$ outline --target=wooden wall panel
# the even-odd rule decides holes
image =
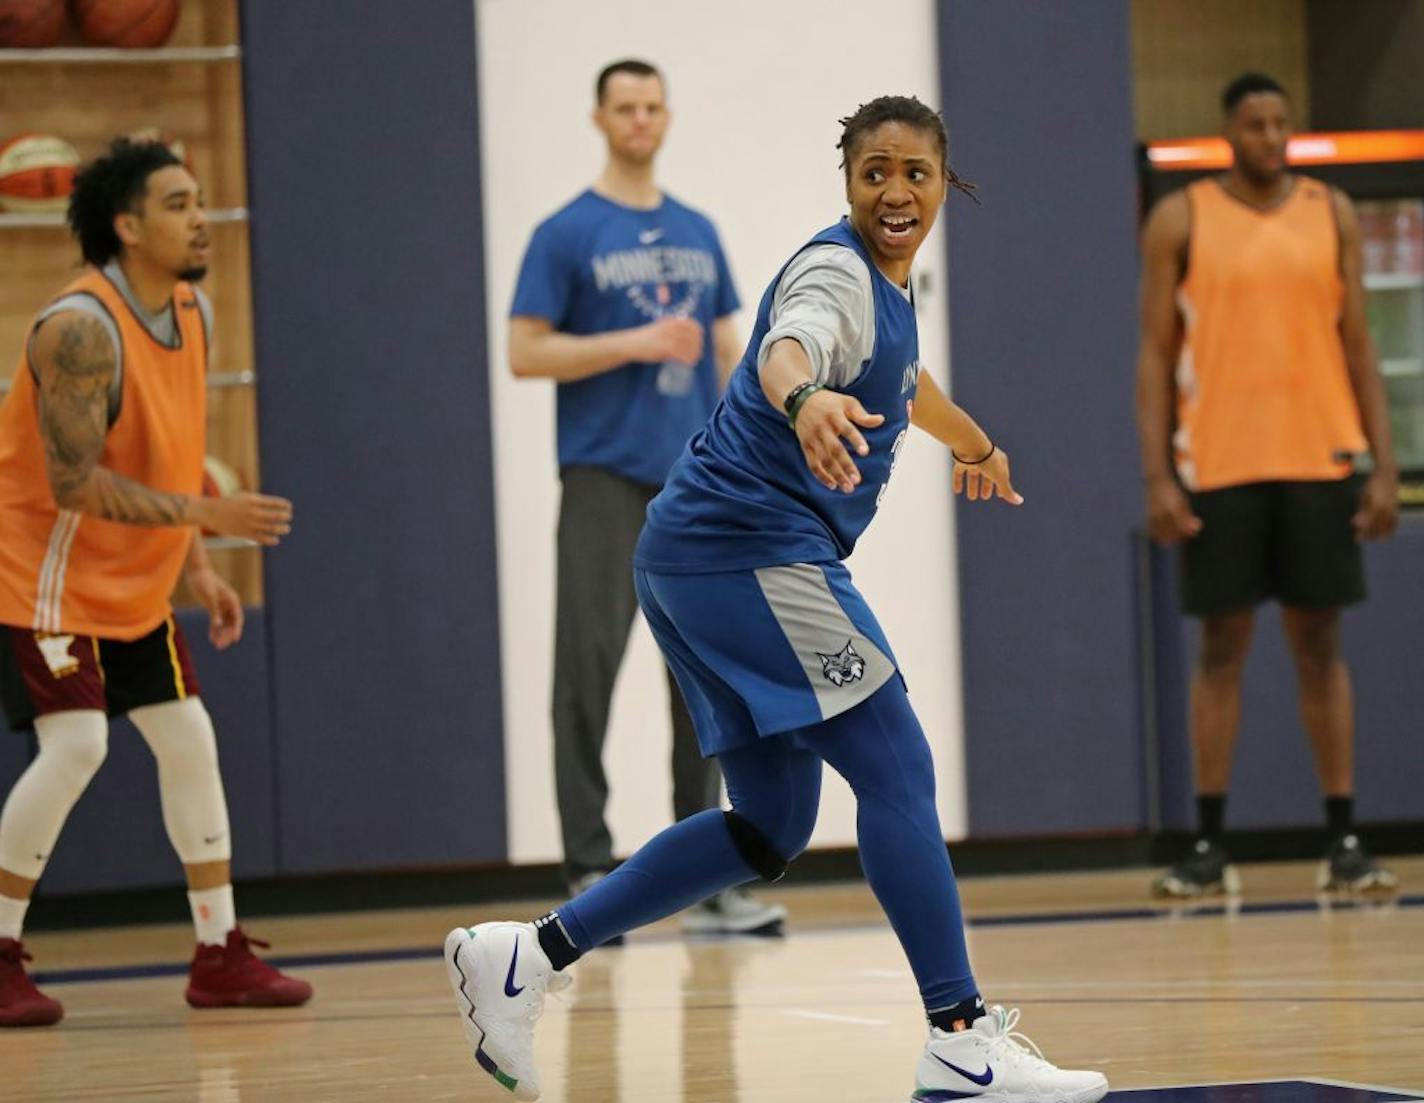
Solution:
[[[240,61],[97,64],[93,62],[13,63],[0,59],[0,140],[24,131],[54,134],[73,144],[85,161],[101,153],[113,137],[150,126],[181,139],[211,209],[245,208],[247,198]],[[26,331],[36,311],[79,271],[78,249],[64,227],[0,227],[0,379],[12,376]],[[214,260],[203,288],[214,302],[216,323],[210,370],[219,374],[254,370],[248,226],[239,222],[213,224]],[[234,468],[247,488],[259,486],[255,396],[244,388],[212,390],[208,422],[209,452]],[[236,0],[187,0],[169,47],[227,46],[238,41]],[[246,602],[261,603],[261,556],[252,550],[218,553],[218,566],[237,584]],[[65,46],[86,46],[72,33]]]
[[[1275,77],[1287,89],[1297,108],[1296,125],[1303,130],[1308,124],[1309,93],[1306,2],[1299,0],[1131,0],[1135,124],[1139,140],[1154,140],[1216,133],[1220,126],[1219,96],[1223,87],[1234,77],[1247,70],[1263,71]]]

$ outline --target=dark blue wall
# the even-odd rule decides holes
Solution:
[[[267,562],[273,713],[276,736],[279,870],[297,872],[505,858],[505,826],[495,558],[482,264],[480,167],[473,3],[468,0],[425,0],[414,19],[398,4],[353,3],[336,19],[329,4],[243,4],[242,23],[262,464],[265,484],[296,501],[296,532]]]
[[[1081,0],[1072,4],[1029,3],[1024,0],[953,0],[939,6],[942,101],[955,169],[979,185],[982,208],[954,197],[948,211],[953,394],[1012,456],[1016,483],[1028,502],[1023,508],[962,504],[958,517],[970,831],[976,837],[1139,827],[1143,820],[1143,771],[1137,691],[1131,529],[1141,510],[1131,398],[1136,339],[1135,193],[1127,0]]]
[[[1424,817],[1424,719],[1424,590],[1424,518],[1407,515],[1395,539],[1368,547],[1366,558],[1370,600],[1344,614],[1344,652],[1351,669],[1356,701],[1357,815],[1364,821],[1417,821]],[[1278,607],[1261,607],[1243,689],[1242,720],[1228,807],[1229,828],[1283,827],[1315,824],[1322,821],[1321,798],[1311,750],[1298,716],[1295,674],[1281,629]],[[1158,631],[1158,742],[1162,761],[1161,794],[1165,827],[1195,828],[1185,699],[1198,637],[1195,624],[1176,612],[1175,557],[1159,552],[1156,576]]]

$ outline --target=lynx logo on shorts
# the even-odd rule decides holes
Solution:
[[[69,650],[75,639],[74,635],[52,635],[36,634],[36,643],[52,675],[56,678],[62,678],[77,671],[80,666],[80,661],[70,654]]]
[[[816,652],[822,663],[824,677],[837,687],[862,679],[865,671],[865,660],[854,650],[852,641],[848,640],[844,648],[837,653],[829,654]]]

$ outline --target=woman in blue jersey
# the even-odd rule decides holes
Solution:
[[[968,189],[947,164],[947,138],[939,115],[913,98],[882,96],[843,121],[841,142],[850,215],[812,238],[778,273],[763,296],[749,347],[710,423],[689,444],[651,505],[634,560],[639,602],[689,705],[703,752],[720,760],[732,808],[702,812],[658,834],[609,877],[534,923],[490,923],[452,931],[446,941],[447,970],[477,1062],[520,1100],[539,1097],[531,1036],[546,990],[567,984],[567,966],[607,939],[675,912],[729,885],[779,877],[812,836],[824,762],[845,777],[858,799],[858,843],[866,876],[907,954],[926,1008],[929,1030],[911,1098],[922,1103],[967,1098],[1093,1103],[1108,1090],[1100,1073],[1059,1070],[1019,1042],[1016,1011],[984,1007],[968,961],[958,894],[935,808],[933,763],[887,640],[842,562],[873,517],[911,424],[952,449],[954,492],[1020,504],[1003,451],[920,370],[910,268],[951,187]]]

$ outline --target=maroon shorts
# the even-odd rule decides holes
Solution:
[[[32,730],[35,717],[72,710],[100,710],[111,716],[124,715],[133,709],[198,695],[199,690],[184,635],[171,616],[150,634],[132,641],[118,641],[99,637],[41,633],[9,626],[0,626],[0,700],[11,730]]]

